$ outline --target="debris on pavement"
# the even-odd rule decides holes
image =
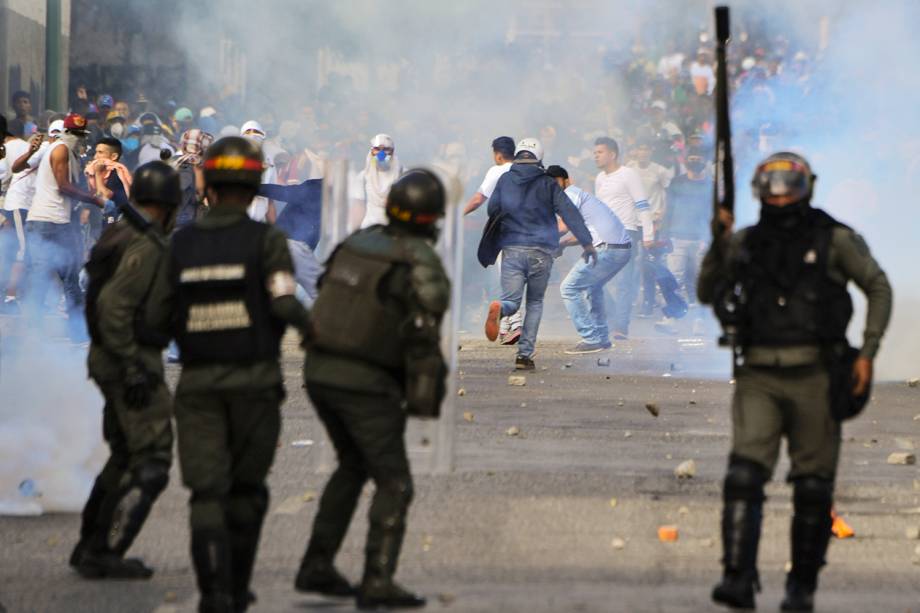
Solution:
[[[302,496],[303,503],[304,502],[311,502],[316,499],[316,492],[312,491],[306,491]]]
[[[690,513],[689,508],[685,506],[681,506],[678,510],[678,514],[681,515],[686,515]]]
[[[616,550],[621,550],[625,548],[626,544],[625,540],[621,538],[616,537],[611,540],[611,547]]]
[[[630,431],[625,431],[624,434],[624,438],[631,438],[632,436],[632,432]]]
[[[422,543],[422,550],[426,552],[430,550],[432,545],[433,539],[430,535],[424,535]]]
[[[466,390],[463,388],[459,388],[457,394],[462,397],[466,395]]]
[[[855,536],[855,532],[851,526],[841,517],[833,511],[831,513],[833,519],[832,528],[832,533],[836,538],[841,539],[851,538]]]
[[[449,606],[451,604],[456,600],[456,596],[451,593],[441,593],[438,595],[438,599],[441,604],[445,606]]]
[[[300,440],[296,440],[291,443],[291,447],[299,448],[312,446],[314,443],[314,441],[310,439],[302,439]]]
[[[617,406],[620,407],[625,406],[625,402],[623,399],[619,399],[617,402]]]
[[[563,369],[566,369],[574,367],[572,362],[567,362],[563,365]]]
[[[912,540],[916,540],[920,539],[920,526],[910,526],[905,529],[905,535],[907,539]]]
[[[610,507],[612,508],[616,508],[618,501],[616,497],[612,497],[609,502]]]
[[[916,458],[913,453],[905,452],[894,452],[889,455],[886,462],[891,465],[912,465],[916,463]]]
[[[611,361],[609,357],[604,357],[602,358],[598,358],[597,361],[597,365],[600,367],[609,367],[611,363]]]
[[[659,408],[657,404],[653,402],[647,402],[645,405],[646,410],[653,416],[657,418],[659,416],[660,412]]]
[[[920,378],[911,378],[907,380],[907,385],[912,388],[916,388],[916,387],[920,386]]]
[[[658,528],[658,537],[661,542],[676,542],[679,537],[678,527],[675,525],[663,525]]]
[[[512,426],[506,431],[506,435],[511,436],[517,436],[520,434],[520,430],[517,426]]]
[[[464,420],[470,423],[472,423],[473,422],[475,417],[473,412],[469,411],[464,411],[463,416]]]
[[[512,386],[526,386],[526,376],[520,375],[512,375],[508,377],[508,384]]]
[[[908,438],[896,437],[894,440],[897,447],[902,450],[914,450],[915,448],[914,444],[912,440]]]

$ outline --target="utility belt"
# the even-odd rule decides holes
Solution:
[[[599,251],[609,249],[628,250],[632,248],[632,243],[630,242],[618,244],[602,242],[595,245],[595,250]]]

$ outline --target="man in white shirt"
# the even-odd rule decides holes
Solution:
[[[614,340],[628,340],[631,312],[638,293],[639,283],[639,261],[644,257],[643,248],[652,246],[654,239],[654,224],[651,210],[640,175],[635,169],[619,165],[619,146],[613,138],[601,137],[595,141],[594,157],[596,166],[600,169],[595,182],[595,195],[609,207],[625,227],[630,237],[632,255],[628,263],[617,275],[614,281],[614,302],[613,328]]]
[[[674,175],[674,171],[652,161],[653,148],[648,141],[640,141],[636,146],[636,159],[630,162],[627,166],[636,170],[639,174],[647,195],[654,222],[658,225],[664,213],[666,200],[666,191]],[[641,271],[643,290],[643,304],[640,316],[650,316],[654,310],[656,291],[655,279],[650,266],[643,265]]]
[[[500,136],[492,141],[493,158],[495,165],[488,170],[478,190],[470,199],[464,209],[464,215],[469,215],[475,211],[490,198],[501,176],[510,170],[514,158],[515,142],[510,136]],[[523,321],[523,305],[522,308],[512,315],[502,318],[500,323],[499,342],[504,345],[515,345],[520,338]]]
[[[358,195],[357,200],[362,200],[362,195],[365,207],[363,219],[360,225],[361,229],[376,225],[387,225],[388,221],[385,206],[387,197],[391,186],[402,173],[403,169],[395,153],[395,147],[393,139],[389,135],[381,133],[374,136],[370,143],[371,147],[367,155],[365,167],[361,175],[363,186],[363,193]]]
[[[277,173],[272,160],[265,152],[264,144],[266,137],[266,133],[259,122],[251,120],[243,124],[240,130],[240,136],[252,141],[262,148],[265,161],[265,169],[262,175],[262,184],[277,184]],[[249,217],[254,220],[261,222],[274,223],[277,217],[274,202],[262,196],[256,196],[247,210]]]
[[[83,310],[84,299],[78,280],[82,249],[78,225],[73,218],[73,209],[77,200],[90,203],[101,208],[115,203],[97,198],[77,186],[80,170],[78,153],[84,148],[87,130],[85,117],[72,112],[64,120],[64,133],[41,158],[35,180],[35,194],[26,220],[27,244],[31,268],[30,273],[31,288],[29,300],[30,314],[39,322],[44,313],[46,294],[53,277],[59,278],[64,291],[67,307],[69,332],[72,340],[81,342],[87,339]]]
[[[42,135],[37,133],[27,141],[16,138],[9,138],[6,143],[6,159],[0,162],[0,182],[7,186],[3,206],[3,259],[8,275],[3,277],[6,281],[6,290],[0,310],[15,313],[19,312],[17,297],[18,286],[24,272],[26,247],[25,230],[25,221],[34,195],[35,173],[40,158],[35,155],[42,146]]]

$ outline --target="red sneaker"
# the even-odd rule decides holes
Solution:
[[[489,306],[488,313],[485,323],[485,334],[488,340],[493,341],[497,339],[499,333],[501,313],[501,301],[492,301]]]

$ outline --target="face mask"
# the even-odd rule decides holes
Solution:
[[[81,155],[84,141],[84,138],[70,133],[65,133],[60,138],[61,142],[64,142],[68,149],[77,156]]]
[[[385,170],[388,169],[392,160],[392,156],[385,151],[381,149],[374,157],[377,166],[380,168]]]
[[[768,224],[777,225],[786,228],[794,227],[805,214],[809,207],[809,203],[804,200],[783,206],[778,206],[767,204],[762,204],[761,209],[761,221]]]
[[[117,122],[112,125],[110,129],[111,135],[116,138],[120,138],[124,135],[125,129],[124,124]]]
[[[125,139],[121,141],[123,148],[126,152],[131,152],[138,148],[139,142],[136,137],[130,137],[132,138]]]
[[[688,169],[695,174],[697,174],[703,171],[706,165],[705,161],[699,160],[685,162]]]

